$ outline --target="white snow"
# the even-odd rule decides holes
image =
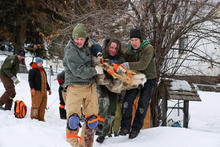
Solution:
[[[189,108],[190,112],[190,120],[188,129],[183,128],[163,127],[159,127],[142,130],[137,138],[133,139],[128,139],[128,136],[112,137],[110,139],[108,136],[102,145],[94,141],[94,147],[123,147],[121,146],[132,147],[136,146],[145,147],[208,147],[220,147],[220,110],[219,106],[220,102],[220,93],[208,92],[199,92],[198,92],[203,102],[190,102]],[[26,117],[23,119],[18,119],[14,117],[13,110],[7,111],[0,110],[0,147],[71,147],[71,145],[65,141],[65,133],[66,121],[59,119],[59,114],[58,110],[59,105],[58,88],[58,84],[56,80],[56,75],[51,77],[51,83],[52,95],[48,96],[47,108],[45,115],[46,122],[42,122],[35,120],[31,120],[30,117],[31,100],[30,91],[28,83],[28,74],[18,74],[19,78],[21,82],[16,86],[16,95],[15,99],[23,100],[28,108]],[[3,95],[4,89],[2,83],[0,81],[0,95]]]
[[[174,90],[182,90],[191,91],[192,90],[190,85],[189,85],[187,81],[183,80],[173,80],[171,83],[171,89]]]

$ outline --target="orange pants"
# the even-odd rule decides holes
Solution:
[[[66,104],[67,118],[67,122],[68,120],[70,115],[74,114],[75,113],[79,115],[80,118],[81,116],[81,104],[83,107],[83,112],[85,116],[90,115],[97,115],[98,113],[98,98],[96,88],[96,84],[92,84],[92,83],[88,85],[72,85],[68,86],[67,90],[66,101],[65,99]],[[85,144],[85,133],[86,125],[85,122],[82,128],[81,139],[82,137],[82,144],[79,144],[79,142],[78,138],[74,137],[70,138],[67,138],[67,140],[72,146],[76,147],[80,146],[81,147],[86,147]],[[75,131],[67,129],[66,127],[66,132],[67,134],[71,134],[78,135],[79,129]]]
[[[31,118],[33,119],[37,119],[41,121],[45,121],[44,119],[45,111],[47,103],[47,94],[46,90],[45,92],[43,92],[36,90],[35,93],[35,95],[32,95],[32,101],[31,114]]]

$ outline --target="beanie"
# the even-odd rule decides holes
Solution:
[[[73,38],[86,38],[87,36],[85,25],[80,23],[81,24],[77,24],[73,30],[72,37]]]
[[[23,50],[19,50],[18,55],[24,57],[25,57],[25,51]]]
[[[35,62],[37,64],[41,62],[43,63],[43,62],[42,58],[38,57],[36,57]]]
[[[133,38],[137,38],[142,39],[141,34],[141,33],[140,29],[132,29],[130,32],[130,39]]]

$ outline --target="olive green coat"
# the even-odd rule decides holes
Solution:
[[[150,43],[149,45],[149,42],[145,40],[143,40],[139,48],[140,49],[134,50],[130,44],[128,46],[128,50],[124,53],[123,60],[119,61],[122,63],[123,62],[128,62],[129,64],[130,69],[133,70],[140,72],[145,74],[147,79],[152,79],[156,78],[156,67],[154,53],[154,49]]]
[[[14,77],[12,76],[16,76],[16,75],[19,70],[19,60],[17,56],[18,55],[14,55],[7,57],[1,67],[0,74],[4,75],[10,78]]]

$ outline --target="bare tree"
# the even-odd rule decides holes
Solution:
[[[179,69],[182,65],[184,61],[190,57],[194,56],[198,60],[202,59],[208,62],[211,62],[212,65],[219,65],[219,61],[214,61],[212,57],[208,56],[204,51],[200,51],[200,53],[194,49],[199,49],[198,45],[201,40],[205,40],[206,43],[218,44],[220,39],[219,18],[218,10],[220,7],[220,2],[211,2],[207,0],[202,0],[198,1],[194,0],[168,0],[164,1],[160,0],[142,0],[136,1],[128,0],[133,15],[130,15],[130,20],[132,20],[132,25],[136,27],[140,27],[145,37],[149,39],[151,43],[156,49],[156,56],[157,64],[158,78],[168,73],[168,71],[174,75]],[[179,38],[187,36],[188,40],[186,46],[186,47],[191,54],[183,55],[185,56],[177,56],[178,44]],[[172,63],[175,57],[176,63]]]
[[[63,26],[59,34],[55,34],[53,39],[53,43],[50,47],[53,53],[54,51],[56,56],[60,56],[61,59],[63,55],[63,49],[68,41],[71,37],[72,31],[74,27],[77,23],[82,23],[86,24],[88,36],[97,41],[101,40],[107,37],[116,37],[119,39],[123,40],[127,33],[126,25],[124,16],[122,17],[127,9],[128,5],[124,0],[99,0],[97,1],[93,0],[87,1],[76,0],[72,1],[69,1],[69,5],[68,9],[64,11],[61,15],[65,16],[65,20],[63,22]]]
[[[130,0],[126,0],[129,4],[127,16],[129,16],[129,20],[128,27],[140,27],[145,38],[149,40],[154,47],[156,51],[156,59],[158,79],[165,76],[167,74],[174,75],[184,68],[190,70],[194,72],[198,70],[197,73],[202,72],[197,69],[189,65],[189,61],[197,61],[206,62],[210,64],[210,69],[216,66],[220,67],[219,58],[219,54],[214,57],[206,53],[205,47],[209,44],[214,45],[213,49],[219,50],[220,32],[220,17],[219,12],[220,6],[220,2],[217,1],[203,0],[141,0],[136,1]],[[185,44],[183,53],[187,52],[187,54],[183,54],[179,52],[181,48],[180,46],[182,42],[180,40],[183,38],[187,39]],[[154,108],[158,105],[158,98],[153,106],[154,112],[159,111]]]

